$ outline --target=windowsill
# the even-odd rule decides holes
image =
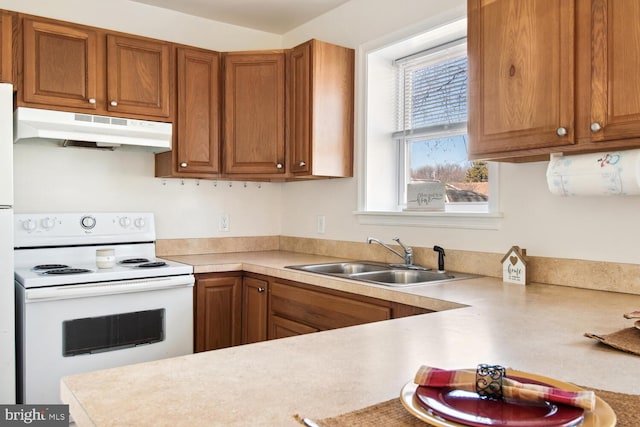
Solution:
[[[425,227],[496,230],[500,229],[503,213],[443,212],[388,211],[355,211],[354,214],[357,218],[360,224],[373,225],[419,226]]]

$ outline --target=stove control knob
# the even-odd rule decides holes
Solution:
[[[131,223],[131,219],[128,217],[122,217],[119,219],[119,223],[122,227],[126,228],[129,227]]]
[[[94,228],[96,224],[96,220],[94,217],[90,216],[83,216],[80,221],[81,227],[84,229],[92,229]]]
[[[26,219],[28,220],[23,221],[22,225],[23,229],[30,232],[31,231],[35,230],[37,227],[37,223],[34,221],[30,219]]]
[[[51,229],[55,226],[55,222],[52,218],[48,217],[47,217],[43,219],[42,219],[40,224],[42,228],[46,229],[47,230]]]
[[[142,217],[140,217],[135,219],[134,224],[138,229],[143,229],[146,223],[145,219]]]

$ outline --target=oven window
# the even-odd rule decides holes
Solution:
[[[164,325],[165,309],[150,310],[116,314],[97,317],[68,320],[63,322],[63,356],[66,357],[80,354],[102,352],[162,341],[164,340]]]

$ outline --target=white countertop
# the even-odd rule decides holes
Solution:
[[[282,339],[66,377],[61,384],[61,395],[79,426],[192,426],[235,425],[296,426],[294,414],[317,419],[334,416],[399,396],[401,387],[411,379],[421,364],[445,368],[473,368],[479,363],[497,364],[590,387],[640,395],[639,371],[640,357],[609,348],[583,336],[584,332],[607,334],[633,325],[622,313],[640,309],[640,296],[536,284],[524,286],[504,283],[496,278],[481,278],[397,289],[326,277],[282,268],[287,265],[326,261],[331,258],[275,251],[250,253],[177,256],[170,259],[193,264],[196,273],[242,270],[295,280],[444,311]]]

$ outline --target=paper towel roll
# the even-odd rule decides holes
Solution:
[[[548,166],[546,175],[548,187],[552,194],[563,196],[588,195],[640,195],[640,150],[621,151],[563,156],[552,156]]]

